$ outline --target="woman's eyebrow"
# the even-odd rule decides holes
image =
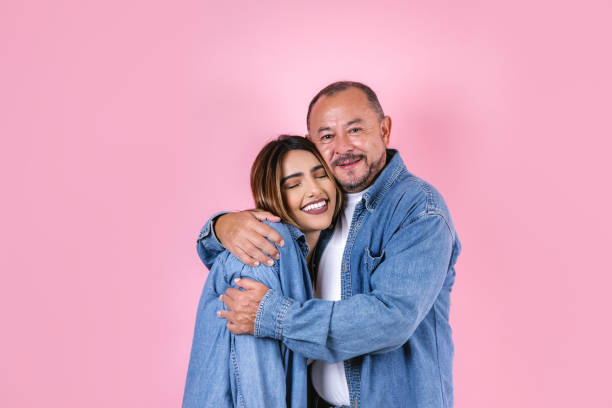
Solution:
[[[316,171],[320,169],[323,169],[323,166],[321,164],[314,166],[311,170],[310,169],[311,173]]]
[[[286,180],[290,178],[303,176],[303,173],[301,172],[297,173],[295,173],[282,178],[281,180],[281,184],[285,182]]]

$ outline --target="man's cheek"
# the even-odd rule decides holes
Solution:
[[[332,167],[333,151],[334,150],[323,148],[319,148],[319,151],[321,155],[325,161],[327,165],[331,168]]]

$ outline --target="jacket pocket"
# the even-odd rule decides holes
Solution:
[[[384,256],[385,256],[384,250],[379,254],[381,255],[376,255],[371,253],[368,247],[366,247],[365,250],[364,262],[366,265],[369,272],[372,273],[380,263],[384,260]]]

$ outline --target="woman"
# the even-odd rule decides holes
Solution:
[[[255,279],[299,303],[311,298],[313,288],[307,265],[310,261],[321,230],[329,227],[341,207],[341,193],[323,159],[311,142],[301,136],[282,136],[264,146],[258,155],[251,169],[251,187],[256,207],[277,214],[283,223],[268,223],[284,238],[285,246],[279,247],[280,259],[272,266],[261,265],[256,267],[243,264],[227,250],[218,256],[208,276],[199,305],[183,403],[183,407],[306,407],[307,383],[306,358],[294,353],[276,340],[245,335],[234,335],[226,328],[225,321],[216,317],[216,311],[226,307],[218,298],[230,286],[235,287],[234,279],[244,277]]]

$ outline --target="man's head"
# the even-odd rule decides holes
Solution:
[[[371,185],[386,164],[386,148],[389,143],[391,128],[391,118],[384,114],[376,95],[369,87],[361,83],[344,81],[334,83],[321,90],[311,101],[307,115],[308,137],[314,143],[329,166],[337,180],[347,192],[359,192]]]

